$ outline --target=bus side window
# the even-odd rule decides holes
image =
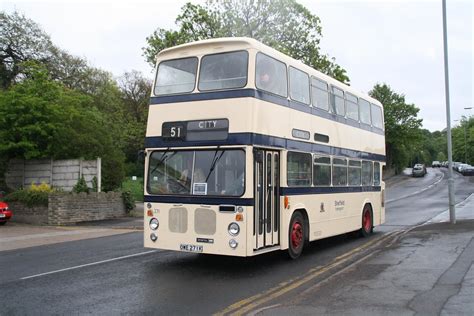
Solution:
[[[325,82],[318,79],[312,76],[311,81],[311,89],[313,106],[321,109],[327,111],[329,111],[329,97],[328,84]]]
[[[346,186],[347,184],[347,176],[348,170],[347,163],[347,159],[339,158],[333,158],[332,163],[332,182],[334,186]]]
[[[344,95],[344,91],[333,86],[332,89],[332,102],[333,100],[332,107],[332,112],[340,116],[345,116],[345,108]]]
[[[349,181],[349,185],[354,186],[360,186],[361,184],[361,161],[351,160],[349,160],[349,175],[348,173]]]
[[[277,60],[262,53],[258,53],[256,57],[256,78],[255,80],[257,88],[283,97],[287,97],[287,69],[285,64]]]
[[[373,185],[375,186],[379,186],[380,184],[380,163],[378,162],[374,162],[374,181]]]
[[[380,129],[383,129],[383,124],[382,111],[380,107],[376,105],[372,104],[371,105],[371,115],[373,126]]]
[[[330,157],[318,156],[314,156],[313,163],[313,184],[316,186],[330,186],[331,184],[331,162]]]
[[[287,180],[288,186],[311,186],[312,170],[312,158],[311,154],[296,152],[288,152],[287,157]]]
[[[359,112],[358,101],[357,97],[356,97],[349,93],[346,93],[346,112],[347,118],[351,119],[355,121],[359,121]]]
[[[359,98],[359,103],[360,119],[361,123],[368,124],[366,125],[371,125],[371,114],[370,103],[367,101],[361,98]]]
[[[309,105],[310,103],[310,96],[309,77],[306,73],[300,70],[290,66],[289,70],[290,92],[290,98],[293,100]]]
[[[365,186],[371,186],[372,184],[373,166],[371,161],[362,161],[362,185]]]

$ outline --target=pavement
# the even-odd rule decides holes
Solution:
[[[393,241],[385,244],[346,268],[322,281],[320,280],[300,291],[276,302],[272,301],[250,313],[254,315],[382,315],[474,315],[474,193],[465,200],[457,205],[456,210],[459,219],[455,225],[449,223],[448,210],[426,223],[412,228],[400,235]]]

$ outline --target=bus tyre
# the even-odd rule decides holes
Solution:
[[[373,231],[373,215],[371,207],[368,203],[364,207],[362,214],[362,226],[360,230],[360,236],[364,237],[368,237]]]
[[[290,223],[289,230],[289,244],[288,253],[290,258],[295,259],[301,255],[305,241],[305,232],[304,219],[302,214],[298,211],[293,213]]]

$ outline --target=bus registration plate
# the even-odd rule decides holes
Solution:
[[[181,244],[180,246],[180,250],[183,251],[192,252],[196,252],[198,253],[203,252],[203,246],[199,245]]]

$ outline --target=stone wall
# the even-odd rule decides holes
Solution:
[[[103,192],[95,193],[56,193],[50,194],[47,207],[29,207],[17,202],[9,202],[9,206],[13,213],[12,221],[33,224],[60,225],[70,225],[80,222],[101,220],[122,217],[126,215],[126,210],[120,192]]]
[[[48,225],[48,206],[39,206],[29,207],[19,202],[8,202],[10,211],[11,209],[13,214],[11,221],[31,224]]]
[[[51,194],[49,197],[49,205],[48,222],[52,225],[62,225],[73,224],[79,222],[109,219],[126,216],[126,212],[122,197],[120,192],[104,192],[98,193],[94,192],[89,194],[85,193],[74,194],[60,193]]]
[[[91,188],[93,187],[92,181],[95,176],[100,184],[101,165],[101,161],[99,157],[97,160],[89,160],[75,159],[63,160],[41,159],[30,160],[16,159],[10,161],[5,177],[6,185],[12,189],[16,189],[29,186],[33,183],[37,184],[46,183],[54,187],[65,191],[70,192],[79,179],[83,176],[88,186]]]

